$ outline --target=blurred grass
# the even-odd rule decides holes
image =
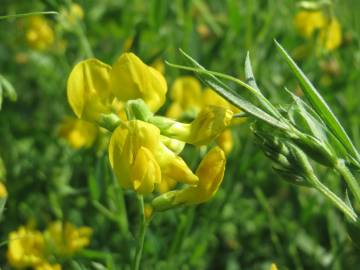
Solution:
[[[5,241],[9,232],[32,219],[41,230],[50,221],[56,219],[71,220],[74,224],[91,226],[95,230],[91,246],[69,262],[64,269],[96,269],[91,262],[95,261],[104,265],[109,269],[124,269],[130,262],[135,241],[133,235],[137,230],[137,219],[134,196],[125,190],[123,199],[116,190],[120,190],[109,168],[106,153],[98,153],[95,149],[73,150],[56,136],[57,125],[65,115],[71,115],[65,92],[67,76],[75,63],[87,57],[86,46],[77,33],[63,30],[57,23],[57,16],[47,16],[53,25],[58,38],[66,41],[66,49],[37,52],[25,45],[21,19],[0,20],[0,39],[0,73],[16,88],[18,100],[14,103],[4,98],[0,117],[0,154],[7,170],[6,183],[9,195],[0,229],[0,242]],[[197,207],[156,214],[146,237],[143,259],[144,269],[268,269],[271,262],[276,262],[280,269],[356,269],[360,264],[358,252],[347,238],[341,215],[320,196],[311,190],[291,186],[279,179],[255,145],[249,131],[249,122],[234,129],[237,139],[235,149],[229,157],[224,184],[216,197],[208,203]],[[297,88],[296,82],[276,51],[273,41],[274,37],[291,52],[305,42],[296,33],[293,23],[297,1],[236,0],[218,1],[155,0],[147,1],[107,1],[78,1],[86,13],[82,25],[83,32],[95,56],[105,62],[112,63],[123,50],[125,43],[133,39],[131,49],[149,64],[159,57],[174,63],[183,63],[177,48],[181,48],[207,68],[244,78],[243,64],[248,49],[250,52],[258,84],[275,103],[286,102],[283,87]],[[357,145],[360,146],[359,119],[360,54],[359,47],[360,23],[358,13],[359,0],[335,1],[335,12],[339,19],[346,39],[342,47],[330,54],[321,56],[313,54],[297,60],[330,104]],[[54,0],[40,1],[19,1],[1,0],[1,15],[51,10],[59,11],[71,2]],[[335,60],[341,70],[338,76],[328,75],[320,64]],[[169,84],[183,72],[167,67],[165,74]],[[335,190],[342,191],[340,183],[323,171],[323,177]],[[0,246],[0,265],[6,267],[6,246]],[[15,60],[19,53],[28,57],[25,63]],[[330,83],[321,83],[324,76],[330,77]],[[185,155],[192,157],[194,150],[190,149]]]

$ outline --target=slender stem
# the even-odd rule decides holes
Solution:
[[[308,176],[311,178],[311,181],[315,188],[331,201],[340,210],[349,218],[353,221],[357,221],[358,218],[356,213],[343,201],[334,193],[328,188],[323,184],[320,181],[314,174]]]
[[[145,220],[144,207],[144,202],[142,194],[137,196],[138,201],[138,205],[140,214],[140,228],[139,233],[137,239],[137,243],[135,256],[133,261],[132,270],[139,270],[140,268],[141,259],[142,255],[143,248],[145,236],[145,232],[146,230],[147,224]]]
[[[360,203],[360,186],[359,184],[351,172],[346,165],[343,160],[339,160],[336,165],[335,168],[344,179],[350,190],[353,194],[357,202]]]

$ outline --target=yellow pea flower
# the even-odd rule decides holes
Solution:
[[[2,182],[0,182],[0,199],[6,198],[8,195],[8,194],[5,184]]]
[[[35,267],[35,270],[61,270],[62,268],[60,264],[51,264],[47,262],[45,262]]]
[[[198,186],[187,187],[181,190],[172,191],[165,193],[154,199],[152,203],[155,210],[164,210],[178,206],[187,206],[202,203],[208,201],[217,191],[223,179],[224,175],[226,161],[225,152],[218,147],[215,147],[207,153],[207,154],[201,162],[197,169],[196,174],[199,178]]]
[[[323,47],[328,51],[331,51],[337,48],[341,45],[342,41],[342,34],[341,27],[337,19],[336,18],[332,18],[330,22],[328,24],[320,33],[320,34],[319,38],[321,42]]]
[[[223,107],[211,106],[206,106],[201,110],[199,114],[196,118],[191,124],[191,130],[189,138],[187,142],[191,144],[198,145],[202,145],[210,143],[213,139],[217,137],[226,127],[230,125],[233,114],[232,111]]]
[[[71,256],[77,252],[90,244],[90,240],[93,230],[89,227],[83,226],[78,228],[70,223],[63,223],[60,221],[55,221],[49,225],[44,234],[46,238],[47,243],[52,251],[57,255],[66,257]]]
[[[153,68],[145,64],[135,55],[131,53],[124,53],[118,59],[112,67],[96,59],[88,59],[77,64],[69,75],[67,87],[68,102],[78,118],[80,118],[91,121],[97,121],[102,113],[109,113],[113,111],[123,116],[123,111],[116,111],[118,109],[123,109],[123,106],[117,106],[131,99],[143,99],[151,111],[155,111],[161,107],[165,101],[165,97],[167,89],[167,84],[162,74]],[[113,98],[117,98],[116,102]]]
[[[209,143],[217,137],[226,127],[230,125],[232,119],[233,113],[232,111],[223,107],[213,106],[205,106],[200,112],[197,116],[192,122],[188,124],[179,122],[166,118],[158,117],[156,118],[158,122],[164,122],[161,124],[165,127],[161,130],[163,134],[171,138],[186,142],[187,143],[199,146],[204,145]]]
[[[189,76],[184,76],[178,78],[175,80],[171,89],[171,93],[170,97],[173,102],[168,109],[166,113],[166,116],[174,119],[178,119],[184,111],[191,109],[197,113],[201,106],[201,87],[200,83],[196,78]]]
[[[174,180],[170,178],[167,178],[163,177],[161,183],[157,185],[157,191],[162,194],[163,193],[167,192],[171,190],[176,186],[177,182]]]
[[[233,147],[234,143],[232,133],[230,129],[226,129],[217,137],[216,142],[219,147],[228,155],[231,151]]]
[[[14,231],[9,234],[9,240],[7,254],[7,258],[9,263],[12,267],[19,268],[24,268],[39,265],[43,260],[44,240],[43,236],[39,231],[33,230],[23,226],[20,226],[17,231]]]
[[[195,114],[200,110],[201,104],[201,87],[200,83],[196,78],[189,76],[184,76],[176,79],[173,84],[171,88],[171,92],[170,97],[172,102],[166,113],[166,116],[174,119],[178,119],[184,112],[188,110],[193,110]]]
[[[161,175],[160,168],[153,154],[153,152],[158,148],[160,137],[160,131],[156,126],[137,120],[131,120],[133,121],[126,122],[128,126],[120,126],[116,128],[111,137],[109,147],[109,159],[116,176],[122,187],[128,189],[132,189],[142,194],[149,193],[153,191],[155,183],[160,183],[161,179]]]
[[[306,38],[310,38],[314,33],[317,30],[319,30],[323,28],[326,24],[326,19],[322,12],[323,11],[309,11],[303,10],[299,12],[298,12],[294,19],[294,22],[297,29],[300,34]]]
[[[196,183],[198,179],[191,171],[183,160],[168,148],[161,142],[160,131],[155,125],[138,120],[131,120],[116,128],[112,135],[109,146],[109,157],[110,163],[121,185],[125,188],[134,190],[142,194],[146,194],[152,192],[156,184],[160,184],[163,178],[170,178],[174,180],[192,184]]]
[[[161,73],[155,69],[145,64],[133,53],[123,53],[112,66],[110,82],[110,87],[117,99],[124,102],[128,100],[142,98],[151,110],[151,111],[156,112],[164,103],[167,90],[167,85],[165,79]]]
[[[226,161],[225,154],[218,146],[209,151],[202,161],[197,169],[196,174],[199,178],[198,186],[193,187],[189,187],[182,190],[176,195],[175,203],[179,203],[187,205],[197,204],[205,202],[209,200],[217,191],[222,181],[224,176],[225,166]]]
[[[29,46],[34,49],[42,51],[47,49],[54,44],[54,33],[48,22],[44,17],[40,16],[31,16],[29,20],[29,23],[27,27],[26,34],[26,40]]]
[[[294,21],[296,27],[298,31],[302,36],[306,38],[312,38],[316,31],[320,32],[317,40],[318,45],[328,51],[332,51],[340,46],[342,41],[342,33],[340,24],[338,20],[334,17],[329,18],[324,15],[323,11],[300,11],[295,17]]]
[[[111,104],[114,98],[109,87],[111,67],[96,59],[88,59],[77,64],[70,73],[67,84],[67,93],[68,101],[76,116],[79,118],[91,121],[97,121],[101,113],[111,113]]]
[[[95,124],[83,120],[70,117],[66,117],[60,125],[58,132],[59,136],[65,139],[69,144],[69,145],[75,149],[78,149],[84,147],[91,147],[94,142],[96,138],[98,132],[98,128]]]

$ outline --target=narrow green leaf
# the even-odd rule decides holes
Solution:
[[[12,101],[16,101],[17,99],[17,94],[14,87],[13,86],[4,76],[0,75],[0,84],[3,88],[3,95],[7,97]]]
[[[258,92],[257,98],[265,110],[270,113],[274,116],[281,119],[281,115],[278,111],[271,103],[267,102],[266,98],[263,95],[256,82],[253,72],[249,51],[248,51],[246,56],[245,63],[245,73],[246,83],[249,85]]]
[[[188,70],[195,72],[204,83],[210,87],[221,96],[235,106],[241,109],[251,115],[271,125],[281,129],[287,129],[288,126],[260,109],[238,95],[237,95],[235,91],[221,81],[215,76],[209,72],[203,67],[195,60],[182,51],[181,51],[184,55],[190,62],[195,68],[184,66],[172,64],[167,62],[168,65],[181,69]]]
[[[0,20],[3,19],[11,19],[24,17],[36,15],[55,15],[60,14],[56,11],[44,11],[42,12],[33,12],[17,14],[7,15],[0,16]]]
[[[254,76],[252,67],[251,62],[249,50],[246,55],[245,64],[245,73],[246,83],[248,84],[259,92],[261,92],[257,84]]]
[[[304,93],[314,109],[318,114],[327,126],[338,139],[357,161],[360,161],[360,156],[357,150],[350,139],[346,132],[328,105],[310,81],[282,46],[276,41],[275,42],[277,48],[299,81],[304,91]]]
[[[6,199],[7,198],[0,198],[0,220],[2,219],[3,213],[5,209]]]

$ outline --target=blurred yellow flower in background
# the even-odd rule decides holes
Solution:
[[[14,231],[9,234],[9,240],[7,254],[7,258],[9,263],[12,267],[19,268],[23,268],[35,266],[40,265],[43,261],[44,243],[44,239],[42,234],[38,231],[30,229],[24,226],[20,226],[17,231]]]
[[[40,16],[31,16],[28,23],[26,33],[26,40],[29,46],[34,49],[42,51],[47,49],[53,45],[54,41],[54,32],[49,23],[44,17]]]
[[[6,187],[4,183],[0,181],[0,199],[6,198],[8,195],[8,193]]]
[[[51,264],[47,262],[45,262],[41,264],[37,266],[36,265],[34,269],[37,270],[61,270],[62,268],[60,264]]]
[[[184,76],[175,80],[172,86],[170,94],[170,98],[172,102],[167,111],[165,116],[176,119],[179,119],[184,112],[188,110],[193,110],[195,114],[200,110],[201,106],[201,85],[199,81],[195,78],[190,76]]]
[[[98,128],[95,124],[80,119],[69,117],[65,117],[62,123],[60,124],[58,132],[59,136],[63,138],[67,141],[69,145],[75,149],[78,149],[84,147],[88,147],[92,146],[96,138],[98,132]]]
[[[313,38],[318,33],[317,42],[319,46],[327,51],[331,51],[337,48],[341,45],[342,39],[342,34],[341,27],[336,17],[332,16],[331,17],[324,14],[324,12],[320,10],[313,11],[302,10],[296,14],[294,20],[295,26],[298,30],[299,34],[308,39]]]
[[[91,236],[93,232],[90,227],[83,226],[78,228],[74,225],[67,222],[63,223],[62,221],[55,221],[49,225],[44,233],[46,240],[47,244],[52,251],[59,256],[63,256],[66,257],[74,255],[74,254],[90,244]]]

